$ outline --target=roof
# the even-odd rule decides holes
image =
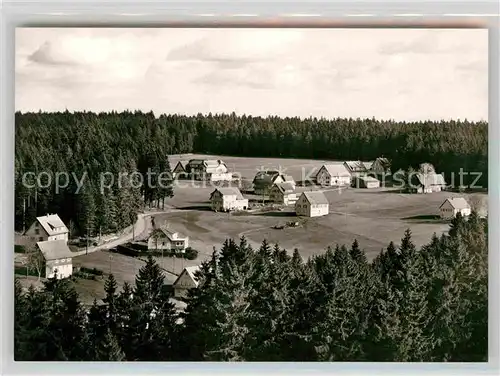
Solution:
[[[435,185],[446,185],[446,183],[442,174],[430,173],[429,174],[417,173],[417,175],[416,176],[421,185],[426,186],[424,187]]]
[[[198,280],[195,276],[195,274],[199,269],[200,271],[200,266],[188,266],[190,267],[185,267],[184,269],[178,277],[174,282],[173,285],[175,286],[183,274],[188,274],[195,284],[197,287],[198,285]]]
[[[37,220],[49,236],[51,236],[68,233],[69,231],[64,223],[57,214],[53,214],[49,215],[43,216],[36,218]]]
[[[350,173],[342,163],[337,163],[339,164],[326,164],[321,167],[325,168],[330,175],[331,176],[350,176]]]
[[[291,183],[295,183],[295,181],[291,175],[281,175],[281,176],[285,183],[286,182]]]
[[[366,172],[367,169],[363,163],[364,162],[358,161],[346,161],[344,163],[348,169],[349,170],[353,172]]]
[[[284,183],[275,183],[274,186],[275,186],[283,193],[293,193],[294,191],[294,187],[291,183],[287,182],[282,182]]]
[[[36,243],[38,247],[44,256],[45,260],[54,260],[66,258],[72,258],[73,254],[69,248],[65,240],[54,240],[50,241],[44,241]]]
[[[272,185],[277,177],[280,176],[280,172],[277,170],[265,170],[263,171],[259,171],[255,176],[253,180],[253,184],[262,185]]]
[[[213,191],[211,195],[211,197],[217,191],[219,191],[220,192],[222,196],[236,195],[237,197],[237,199],[244,199],[244,198],[239,189],[235,187],[225,187],[221,188],[218,188]]]
[[[358,176],[357,178],[366,182],[379,182],[379,180],[371,176],[365,175],[367,176]]]
[[[362,162],[364,166],[367,170],[370,170],[374,162],[375,161],[369,161],[367,162]]]
[[[378,157],[377,159],[376,157],[376,162],[382,166],[387,168],[390,167],[391,164],[388,158],[382,157]]]
[[[204,165],[208,167],[216,167],[220,165],[221,164],[225,165],[225,163],[223,161],[219,160],[214,160],[196,159],[191,159],[188,163],[188,165],[193,166]]]
[[[164,226],[163,226],[158,229],[158,230],[162,232],[169,240],[179,240],[186,239],[187,237],[180,234],[176,231],[173,231]],[[177,234],[177,239],[173,239],[175,234]],[[153,234],[150,235],[153,236]]]
[[[309,203],[313,205],[316,204],[316,205],[323,204],[329,204],[329,203],[326,197],[323,192],[319,191],[307,191],[309,192],[304,192],[302,193],[306,198]]]
[[[452,206],[453,208],[458,209],[466,209],[470,208],[470,206],[466,200],[462,197],[457,197],[455,198],[450,198],[446,199],[440,207],[440,208],[447,202],[449,202]]]
[[[183,169],[185,172],[188,162],[184,161],[179,161],[174,168],[174,171],[176,171],[179,167]]]

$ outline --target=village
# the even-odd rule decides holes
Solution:
[[[168,207],[161,211],[147,211],[139,216],[137,223],[122,234],[76,247],[67,226],[55,212],[39,217],[15,242],[26,249],[31,244],[36,251],[34,255],[16,254],[16,271],[21,274],[30,267],[37,271],[30,279],[57,278],[84,278],[76,285],[86,285],[82,294],[89,293],[89,300],[102,296],[102,286],[96,288],[105,273],[115,273],[119,282],[131,281],[149,253],[156,258],[166,274],[166,288],[173,290],[173,299],[180,310],[185,308],[184,300],[188,289],[197,287],[196,272],[203,261],[227,238],[246,237],[251,245],[257,248],[264,238],[290,249],[299,248],[303,258],[322,252],[330,245],[348,243],[357,238],[364,243],[368,255],[374,255],[383,247],[385,233],[388,239],[396,230],[411,226],[417,243],[420,235],[423,243],[434,233],[444,233],[451,219],[459,214],[467,218],[473,207],[485,209],[484,196],[469,196],[454,192],[446,192],[448,187],[443,175],[436,172],[431,164],[423,163],[410,182],[395,178],[405,176],[403,171],[392,174],[390,160],[382,157],[370,162],[354,161],[341,162],[281,160],[277,166],[274,160],[233,158],[233,170],[219,157],[215,159],[198,156],[172,156],[175,195]],[[383,209],[384,201],[399,209],[397,215],[384,217]],[[314,169],[312,181],[300,181],[306,175],[311,175],[310,169]],[[265,161],[269,167],[257,165]]]

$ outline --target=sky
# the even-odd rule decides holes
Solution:
[[[16,35],[15,99],[17,111],[113,111],[132,110],[152,111],[157,115],[164,113],[194,114],[201,113],[234,113],[258,116],[341,117],[389,119],[410,121],[452,119],[487,120],[488,98],[488,30],[476,29],[225,29],[67,28],[17,28]]]

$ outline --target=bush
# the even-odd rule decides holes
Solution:
[[[184,255],[186,259],[191,260],[195,260],[198,256],[198,251],[190,247],[189,246],[186,250]]]

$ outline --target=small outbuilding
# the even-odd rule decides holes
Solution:
[[[367,189],[375,188],[379,188],[380,186],[380,181],[372,176],[366,176],[368,175],[364,176],[355,176],[353,179],[353,187],[358,188],[369,188]]]

